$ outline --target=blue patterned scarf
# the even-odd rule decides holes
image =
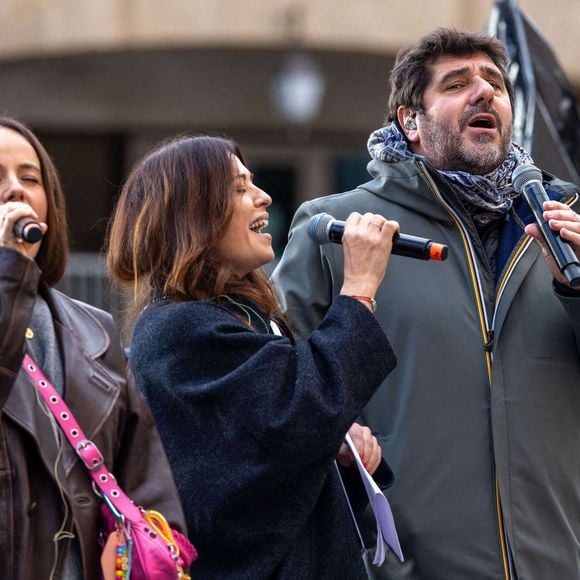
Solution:
[[[478,228],[484,228],[494,222],[504,218],[510,210],[514,199],[518,194],[512,187],[511,179],[514,169],[520,164],[533,162],[530,156],[521,146],[511,143],[509,152],[504,162],[491,172],[485,175],[475,175],[460,171],[438,171],[450,184],[471,216]],[[394,163],[420,157],[409,150],[406,139],[394,122],[387,126],[372,132],[367,145],[371,158],[390,163]]]

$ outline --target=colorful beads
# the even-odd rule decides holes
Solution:
[[[127,550],[127,546],[125,542],[117,543],[116,551],[115,566],[116,564],[115,578],[127,578],[128,563]]]

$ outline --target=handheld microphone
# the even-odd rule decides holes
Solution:
[[[580,263],[574,251],[568,242],[560,237],[558,233],[551,229],[543,216],[543,202],[550,200],[543,186],[541,171],[533,165],[529,164],[517,166],[512,176],[512,181],[515,191],[521,194],[528,204],[557,265],[560,271],[566,278],[572,287],[580,286]]]
[[[424,260],[434,260],[441,261],[446,259],[448,254],[448,248],[446,245],[433,242],[430,240],[410,235],[396,233],[393,237],[393,243],[392,254]],[[324,213],[314,215],[310,218],[307,224],[307,230],[310,237],[316,242],[321,245],[331,242],[341,244],[345,226],[345,222],[337,220],[328,214]]]
[[[29,243],[35,243],[41,240],[43,236],[43,232],[38,222],[30,218],[20,218],[14,225],[14,235]]]

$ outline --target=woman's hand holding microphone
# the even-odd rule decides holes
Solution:
[[[39,248],[39,241],[46,231],[48,226],[45,223],[38,221],[38,216],[34,210],[28,205],[21,202],[13,201],[0,205],[0,246],[11,248],[32,259],[36,256]],[[33,242],[28,242],[23,237],[27,237],[26,230],[31,228]],[[37,232],[40,227],[40,234]]]
[[[364,215],[354,212],[347,218],[342,239],[344,258],[344,281],[340,293],[357,299],[372,311],[376,308],[374,298],[377,290],[384,277],[393,246],[393,235],[400,230],[399,225],[396,221],[387,220],[379,214],[365,213]]]

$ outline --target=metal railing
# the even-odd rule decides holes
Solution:
[[[104,255],[96,252],[74,252],[70,255],[65,274],[55,287],[70,297],[87,303],[111,313],[120,328],[127,305],[127,296],[113,287],[107,275]]]

